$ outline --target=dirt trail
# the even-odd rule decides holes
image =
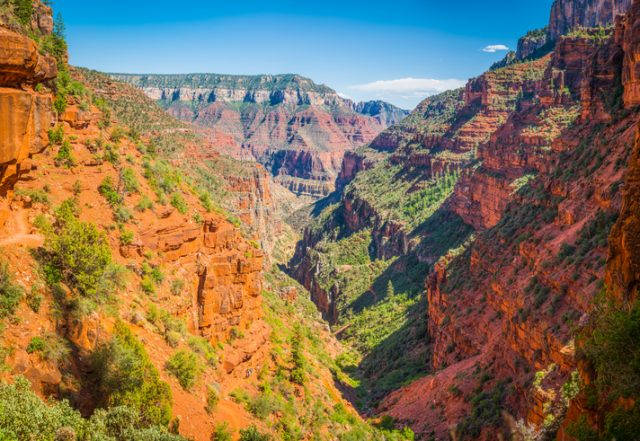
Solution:
[[[43,245],[44,238],[41,234],[29,234],[30,229],[26,217],[26,211],[22,210],[13,213],[15,214],[8,220],[6,225],[2,234],[4,237],[0,238],[0,247],[17,244],[17,245],[35,248]]]

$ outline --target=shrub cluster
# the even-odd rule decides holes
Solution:
[[[157,425],[164,426],[168,424],[171,418],[172,395],[168,384],[160,380],[159,374],[142,344],[124,323],[118,322],[115,327],[113,339],[94,353],[92,363],[103,406],[127,406],[135,410],[139,415],[139,419],[147,425]]]

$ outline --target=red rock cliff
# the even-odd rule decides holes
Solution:
[[[52,98],[49,92],[39,92],[34,89],[37,84],[53,79],[57,73],[55,60],[48,56],[40,54],[34,40],[6,28],[0,27],[0,194],[6,202],[7,194],[15,183],[19,176],[29,171],[33,165],[29,160],[33,154],[43,151],[48,144],[47,132],[52,126],[54,119],[52,108]],[[7,216],[6,206],[0,206],[0,226]]]
[[[624,15],[632,4],[632,0],[557,0],[553,3],[549,26],[549,34],[552,39],[556,39],[574,29],[580,27],[589,27],[606,26],[612,24],[618,15]]]

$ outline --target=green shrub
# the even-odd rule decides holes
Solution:
[[[24,294],[23,288],[13,282],[13,278],[11,274],[7,262],[0,262],[0,319],[12,316],[14,315]]]
[[[201,191],[199,194],[199,199],[201,203],[203,208],[208,212],[212,211],[214,207],[214,204],[212,199],[210,193],[209,193],[205,191]]]
[[[306,372],[305,372],[307,363],[302,349],[303,339],[302,330],[300,326],[296,324],[291,342],[291,352],[293,368],[290,377],[291,381],[300,385],[304,385],[306,378]]]
[[[171,196],[170,202],[172,206],[176,208],[181,214],[186,214],[188,210],[188,206],[181,194],[177,193],[173,193]]]
[[[57,153],[54,159],[56,166],[61,167],[71,168],[75,166],[75,160],[73,157],[71,150],[71,144],[66,139],[59,148]]]
[[[48,205],[50,203],[49,196],[44,190],[21,189],[17,189],[15,193],[18,195],[27,197],[34,203],[39,203],[44,205]]]
[[[179,350],[170,357],[166,364],[166,370],[175,376],[183,389],[188,390],[192,388],[196,382],[202,370],[202,367],[199,363],[197,357],[193,352],[185,350]]]
[[[129,230],[123,229],[120,234],[120,241],[121,245],[129,245],[133,243],[134,237],[135,237],[133,232]]]
[[[102,158],[103,160],[108,162],[115,166],[119,164],[120,160],[120,156],[116,149],[112,144],[109,144],[105,146],[105,150]]]
[[[207,398],[206,400],[207,404],[206,406],[207,412],[212,413],[214,412],[218,404],[220,399],[220,395],[219,388],[214,385],[207,385]]]
[[[133,215],[130,210],[126,207],[119,205],[114,209],[114,213],[113,217],[116,222],[121,223],[126,223],[130,221],[133,217]]]
[[[115,126],[112,131],[110,135],[110,140],[115,143],[118,144],[123,138],[127,136],[127,132],[126,131],[123,127],[119,126]]]
[[[170,389],[168,384],[160,380],[159,374],[145,350],[143,346],[124,323],[117,322],[114,331],[114,335],[111,341],[96,351],[93,357],[93,365],[103,405],[114,406],[128,406],[136,410],[140,415],[142,421],[149,425],[167,425],[171,419],[172,398]]]
[[[31,308],[33,312],[38,313],[40,309],[43,298],[38,292],[34,284],[31,289],[27,295],[26,298],[27,305]]]
[[[151,199],[147,196],[143,196],[135,207],[135,211],[143,212],[149,209],[153,209],[153,203]]]
[[[124,270],[112,262],[111,249],[106,235],[93,224],[82,222],[77,219],[77,204],[72,200],[67,200],[56,211],[56,222],[54,228],[46,234],[45,245],[45,255],[40,256],[46,281],[52,286],[62,282],[82,296],[86,296],[95,301],[102,302],[108,299],[114,291],[123,287],[124,281]]]
[[[165,277],[162,271],[159,266],[154,266],[151,270],[149,274],[154,282],[157,284],[162,284],[164,280]]]
[[[30,24],[31,18],[33,13],[33,9],[32,0],[10,0],[14,8],[14,13],[19,22],[23,25],[26,26]]]
[[[30,354],[35,352],[39,352],[44,351],[45,347],[45,340],[40,337],[33,337],[30,341],[26,349],[26,352]]]
[[[64,129],[62,125],[61,125],[49,130],[48,133],[49,142],[53,145],[60,145],[63,143],[64,137]]]
[[[180,279],[173,279],[171,283],[170,290],[173,295],[178,295],[182,293],[184,289],[185,285],[185,284],[184,280]]]
[[[228,423],[224,422],[216,425],[213,432],[211,436],[211,441],[232,441],[232,435],[228,427]]]
[[[72,190],[73,194],[77,197],[78,196],[82,193],[82,185],[80,181],[78,180],[76,180],[73,185]]]
[[[68,346],[65,341],[61,339],[58,335],[49,333],[43,337],[37,336],[31,339],[25,351],[30,354],[38,352],[42,359],[57,364],[68,356],[70,352]]]
[[[0,383],[0,440],[54,440],[58,441],[77,440],[168,441],[185,441],[181,437],[168,433],[164,427],[151,425],[133,408],[122,406],[106,409],[97,409],[89,420],[83,419],[78,411],[74,410],[67,401],[49,400],[46,404],[32,391],[30,383],[24,377],[17,377],[13,384]]]
[[[0,383],[0,432],[6,436],[5,440],[54,440],[56,432],[64,427],[72,428],[78,434],[83,434],[85,422],[77,411],[71,408],[67,401],[53,402],[49,406],[42,402],[32,390],[29,381],[22,377],[17,377],[13,384]]]
[[[178,190],[182,182],[182,176],[179,171],[170,165],[165,161],[148,162],[148,161],[144,163],[145,173],[144,171],[144,176],[158,196],[165,194],[171,194]]]
[[[139,190],[139,184],[136,177],[134,170],[130,168],[124,168],[121,173],[121,178],[124,188],[127,193],[137,193]]]
[[[501,412],[506,392],[506,383],[500,383],[492,390],[487,392],[481,391],[477,392],[471,399],[472,408],[470,413],[462,420],[458,426],[458,432],[462,439],[475,439],[479,437],[483,428],[498,426],[502,420]]]
[[[245,429],[240,430],[240,441],[271,441],[272,437],[268,434],[264,434],[260,432],[255,425],[253,425]]]
[[[112,207],[115,207],[122,203],[122,199],[116,189],[115,185],[111,176],[106,176],[98,188],[99,193],[103,196]]]
[[[206,338],[198,336],[190,336],[188,340],[188,344],[191,349],[196,353],[202,356],[207,363],[212,366],[216,365],[218,359],[216,351],[211,344]]]
[[[154,325],[159,333],[163,335],[168,344],[173,347],[176,347],[186,333],[186,325],[182,319],[174,317],[167,311],[156,306],[155,304],[151,303],[148,308],[146,317],[148,321]]]
[[[247,407],[248,409],[253,415],[262,420],[266,420],[271,415],[281,410],[280,404],[272,392],[268,389],[266,389],[249,400]]]
[[[640,394],[640,330],[640,301],[636,301],[630,305],[618,305],[599,298],[594,309],[592,327],[584,333],[584,353],[595,374],[595,380],[585,391],[589,407],[598,413],[600,420],[605,423],[595,431],[588,424],[577,422],[570,428],[570,432],[580,441],[604,441],[614,439],[634,439],[640,426],[640,405],[636,402]],[[632,400],[634,404],[626,406],[619,401],[623,399]]]
[[[140,285],[141,290],[146,294],[150,295],[151,294],[155,293],[155,284],[152,279],[148,276],[144,276],[141,280]]]

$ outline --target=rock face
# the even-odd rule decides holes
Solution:
[[[634,2],[631,11],[617,28],[617,38],[623,40],[624,62],[622,73],[622,81],[624,88],[624,100],[626,106],[631,107],[640,104],[640,6],[639,2]]]
[[[516,54],[516,59],[523,60],[534,56],[544,48],[547,47],[550,39],[548,34],[548,30],[546,28],[533,31],[530,32],[523,37],[519,39]]]
[[[525,85],[515,112],[476,149],[481,164],[474,171],[464,174],[448,204],[478,231],[476,241],[461,255],[444,256],[427,279],[428,327],[433,343],[433,365],[437,373],[390,395],[379,410],[413,422],[418,432],[444,437],[449,427],[460,421],[458,436],[468,434],[463,403],[450,395],[441,411],[425,414],[418,411],[454,387],[468,398],[474,386],[490,392],[490,387],[470,378],[480,369],[490,373],[492,387],[501,388],[506,380],[518,393],[501,397],[506,410],[544,432],[546,420],[562,418],[567,409],[558,402],[560,388],[577,366],[572,335],[567,323],[580,323],[590,311],[590,302],[602,285],[602,280],[623,298],[637,290],[637,243],[640,232],[637,225],[636,154],[632,156],[627,170],[623,167],[637,140],[636,128],[638,119],[635,96],[634,53],[636,2],[630,14],[618,23],[616,32],[603,41],[585,36],[560,37],[540,79]],[[476,435],[481,439],[495,439],[495,431],[483,430]],[[531,386],[529,382],[536,371],[543,380]],[[415,394],[426,389],[423,400]],[[626,174],[622,195],[618,190]],[[609,99],[619,90],[617,102]],[[606,239],[611,229],[610,251]],[[629,111],[620,112],[623,103]],[[589,171],[580,171],[580,163]],[[619,212],[620,218],[611,231]]]
[[[51,94],[34,90],[36,84],[55,78],[57,73],[55,60],[48,56],[40,54],[33,40],[16,32],[0,27],[0,195],[5,197],[19,176],[29,171],[32,165],[29,159],[32,155],[45,149],[48,144],[47,132],[52,126],[54,119]],[[6,217],[5,207],[0,207],[0,225]]]
[[[612,230],[610,238],[610,249],[605,284],[619,300],[630,301],[637,298],[640,293],[639,289],[640,275],[640,220],[638,216],[638,212],[640,201],[640,131],[636,135],[634,150],[628,168],[623,194],[623,199],[620,217]]]
[[[262,252],[252,247],[241,239],[239,231],[226,221],[212,216],[205,220],[202,227],[186,227],[179,225],[170,225],[152,229],[142,233],[141,241],[144,246],[156,252],[163,252],[166,259],[191,273],[190,279],[194,287],[197,318],[194,325],[202,335],[214,341],[221,341],[228,338],[233,327],[247,328],[249,323],[259,318],[261,314],[261,288]]]
[[[579,33],[563,35],[577,26],[611,25],[614,17],[628,9],[631,2],[555,2],[550,30],[530,33],[519,48],[521,63],[507,64],[469,81],[465,89],[427,99],[403,122],[384,131],[366,148],[344,156],[339,186],[344,187],[339,204],[340,215],[328,219],[323,240],[367,228],[373,229],[369,253],[386,258],[417,252],[419,260],[431,266],[426,278],[427,309],[425,313],[432,351],[430,362],[435,373],[388,395],[377,410],[409,423],[425,439],[496,439],[510,435],[496,427],[476,426],[471,416],[482,411],[487,399],[495,399],[509,421],[519,420],[550,434],[549,421],[560,422],[568,408],[561,401],[561,387],[578,368],[572,329],[587,320],[592,300],[605,282],[623,297],[637,294],[638,223],[636,213],[637,151],[626,164],[637,139],[638,109],[637,29],[640,1],[609,30],[582,29]],[[425,223],[420,244],[406,233],[406,224],[396,224],[375,210],[375,194],[364,200],[351,190],[371,174],[370,170],[382,161],[402,168],[393,175],[398,181],[412,174],[432,178],[454,171],[460,175],[453,193],[435,214],[454,213],[475,231],[462,246],[441,252],[429,239],[451,234],[445,222]],[[323,251],[313,246],[321,235],[316,224],[305,235],[296,254],[302,264],[294,274],[311,291],[318,306],[328,317],[334,317],[339,291],[319,288],[314,255]],[[610,250],[606,240],[613,224]],[[347,232],[337,229],[338,222]]]
[[[549,26],[549,35],[552,41],[574,29],[580,27],[589,27],[606,26],[612,24],[617,16],[625,14],[628,10],[632,3],[632,0],[556,0],[552,7],[551,16]]]
[[[390,104],[378,101],[356,104],[339,96],[336,92],[325,86],[315,84],[311,80],[295,75],[237,76],[207,74],[203,75],[113,75],[114,77],[140,87],[148,96],[157,101],[176,117],[211,128],[232,138],[235,145],[226,151],[242,159],[257,160],[275,175],[279,183],[297,194],[316,197],[327,195],[333,190],[344,152],[369,142],[384,128],[401,120],[408,113]]]

